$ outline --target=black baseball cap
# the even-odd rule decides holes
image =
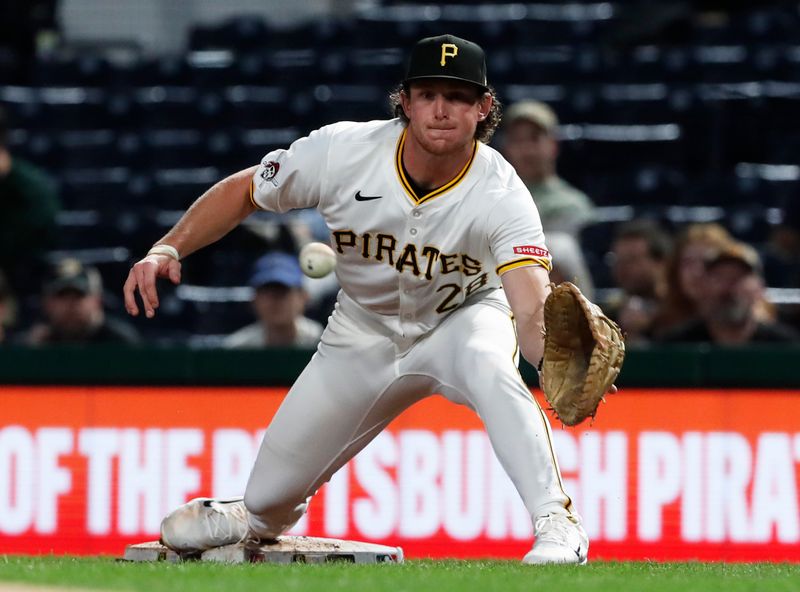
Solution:
[[[54,295],[69,291],[74,291],[86,295],[102,293],[102,282],[99,271],[95,267],[85,265],[77,259],[67,258],[55,263],[49,271],[44,281],[43,290],[46,295]]]
[[[485,53],[480,46],[470,41],[451,35],[447,34],[439,36],[424,38],[417,42],[412,50],[404,84],[422,79],[435,78],[443,78],[463,81],[474,84],[486,91],[488,87],[487,82]]]

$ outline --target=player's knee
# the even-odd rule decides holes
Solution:
[[[513,362],[511,356],[501,356],[495,349],[488,347],[474,346],[467,349],[463,359],[464,368],[470,368],[469,379],[476,382],[484,382],[489,384],[498,379],[499,375],[513,368]]]

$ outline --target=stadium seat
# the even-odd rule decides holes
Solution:
[[[602,123],[617,124],[660,124],[679,121],[676,116],[680,117],[681,106],[676,99],[681,98],[674,95],[674,89],[669,85],[662,83],[650,83],[646,84],[608,84],[599,86],[597,112],[603,120]]]
[[[118,148],[116,131],[109,129],[66,131],[57,135],[56,139],[58,168],[62,170],[73,169],[123,167],[129,164],[124,154]]]
[[[684,166],[683,136],[679,125],[672,123],[654,125],[604,125],[590,124],[579,126],[565,126],[562,144],[562,162],[564,169],[571,167],[582,169],[585,173],[627,170],[645,165],[679,167]]]
[[[190,32],[189,39],[189,46],[191,50],[204,50],[231,49],[239,51],[244,51],[263,48],[270,37],[269,28],[263,18],[257,14],[243,14],[221,23],[204,26],[194,26]]]
[[[196,199],[222,177],[217,168],[212,166],[190,168],[163,168],[155,169],[152,175],[153,183],[152,192],[148,196],[150,203],[156,204],[161,208],[184,210]]]
[[[687,181],[681,169],[650,165],[608,173],[597,172],[581,176],[580,185],[598,206],[629,204],[636,206],[647,204],[662,204],[675,203],[681,199]]]
[[[304,107],[295,101],[292,93],[285,88],[278,86],[246,86],[242,85],[226,88],[223,95],[225,106],[223,110],[224,118],[223,123],[229,128],[234,127],[239,129],[266,128],[272,128],[297,125],[298,113]],[[310,101],[305,108],[310,109]]]
[[[314,106],[313,117],[318,126],[339,121],[368,121],[372,119],[380,119],[389,117],[388,101],[386,100],[387,92],[377,87],[369,85],[318,85],[313,92]]]
[[[586,73],[578,68],[577,58],[578,52],[574,46],[564,45],[552,45],[550,46],[522,46],[515,48],[512,53],[511,73],[517,83],[528,84],[574,84],[583,81]]]
[[[53,134],[42,130],[31,131],[21,130],[12,130],[9,136],[9,146],[14,154],[30,160],[35,164],[53,172],[57,173],[60,154]]]
[[[253,71],[253,76],[247,76],[250,72],[248,63],[248,68],[241,67],[235,53],[230,50],[206,50],[190,52],[186,57],[186,62],[191,86],[207,89],[217,89],[221,87],[245,83],[254,79],[257,73]]]
[[[154,129],[143,134],[144,148],[150,167],[167,168],[198,167],[211,166],[213,163],[207,151],[205,142],[206,134],[198,129]]]
[[[440,8],[433,6],[424,6],[420,7],[407,5],[405,6],[394,6],[378,7],[364,11],[356,16],[354,24],[356,29],[359,33],[353,40],[358,47],[408,47],[420,38],[424,36],[422,26],[423,21],[437,18],[440,13]]]
[[[130,170],[124,167],[103,168],[67,169],[61,172],[60,176],[61,184],[61,199],[67,209],[96,209],[102,211],[110,211],[126,200],[129,193],[129,187],[132,177]]]
[[[277,149],[289,147],[291,143],[301,136],[301,131],[297,128],[288,127],[290,128],[266,128],[248,129],[240,131],[238,142],[239,150],[243,162],[255,163],[260,161],[261,157],[271,151]]]
[[[724,224],[736,238],[753,245],[760,245],[767,241],[773,225],[770,221],[769,209],[759,204],[751,203],[727,208]]]
[[[144,217],[140,209],[126,208],[120,203],[116,212],[107,208],[83,210],[72,209],[59,212],[57,220],[59,230],[57,248],[70,250],[112,248],[122,243],[131,248],[139,243],[137,236],[143,231]]]
[[[213,126],[221,115],[224,103],[219,93],[214,91],[200,91],[190,86],[151,86],[137,89],[134,93],[135,117],[141,127],[149,129],[201,129]]]
[[[388,89],[398,84],[404,78],[405,51],[401,48],[386,47],[380,48],[354,49],[344,52],[336,59],[328,59],[338,55],[334,53],[329,53],[324,56],[323,63],[327,63],[331,69],[327,74],[326,80],[333,83],[341,83],[371,85]]]
[[[0,47],[0,85],[10,85],[16,83],[18,74],[21,68],[19,60],[15,51],[5,47]]]
[[[319,51],[313,47],[299,47],[295,46],[291,48],[259,52],[255,55],[260,59],[263,84],[275,85],[291,89],[301,88],[309,84],[309,72],[319,72],[321,56]]]
[[[110,65],[101,55],[85,54],[72,57],[61,58],[55,57],[48,57],[40,60],[33,72],[32,79],[33,85],[43,87],[51,86],[58,87],[90,86],[97,87],[106,85],[109,80]]]
[[[26,118],[27,125],[31,128],[46,130],[90,129],[111,127],[114,123],[106,107],[106,92],[100,88],[73,87],[41,87],[37,89],[36,96],[30,105],[34,110],[34,116]]]
[[[708,46],[704,45],[694,47],[691,55],[692,59],[691,68],[693,77],[696,82],[709,83],[727,83],[753,81],[758,79],[758,73],[753,70],[748,47],[739,44],[735,45]]]

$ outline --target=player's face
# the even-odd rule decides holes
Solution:
[[[611,269],[617,285],[630,294],[643,295],[650,295],[654,290],[657,277],[660,272],[660,263],[651,256],[646,240],[638,237],[628,237],[616,240],[612,247],[614,265]]]
[[[88,332],[95,324],[102,307],[99,297],[72,290],[65,290],[47,297],[44,301],[44,310],[52,327],[57,330],[60,334],[80,336]]]
[[[753,316],[756,304],[762,294],[762,286],[760,278],[748,268],[736,261],[718,263],[708,271],[708,281],[709,313],[716,319],[727,324],[738,325],[745,323]]]
[[[268,284],[257,289],[254,301],[254,305],[257,315],[263,324],[269,327],[280,327],[293,324],[298,317],[302,315],[305,307],[307,297],[304,291],[279,284]]]
[[[466,83],[443,79],[432,79],[412,83],[408,94],[402,93],[402,105],[409,122],[409,140],[417,144],[430,154],[439,156],[463,152],[471,149],[477,125],[488,115],[492,102],[491,96],[483,93],[476,86]]]

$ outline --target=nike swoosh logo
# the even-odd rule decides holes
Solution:
[[[573,550],[576,555],[580,560],[581,556],[581,546],[578,546],[577,549],[575,549]]]
[[[381,195],[369,196],[361,195],[360,189],[355,195],[356,202],[357,201],[368,201],[382,198],[382,196]]]
[[[208,499],[203,502],[203,507],[211,507],[212,503],[222,504],[226,504],[237,503],[240,499],[222,500],[212,499]]]

